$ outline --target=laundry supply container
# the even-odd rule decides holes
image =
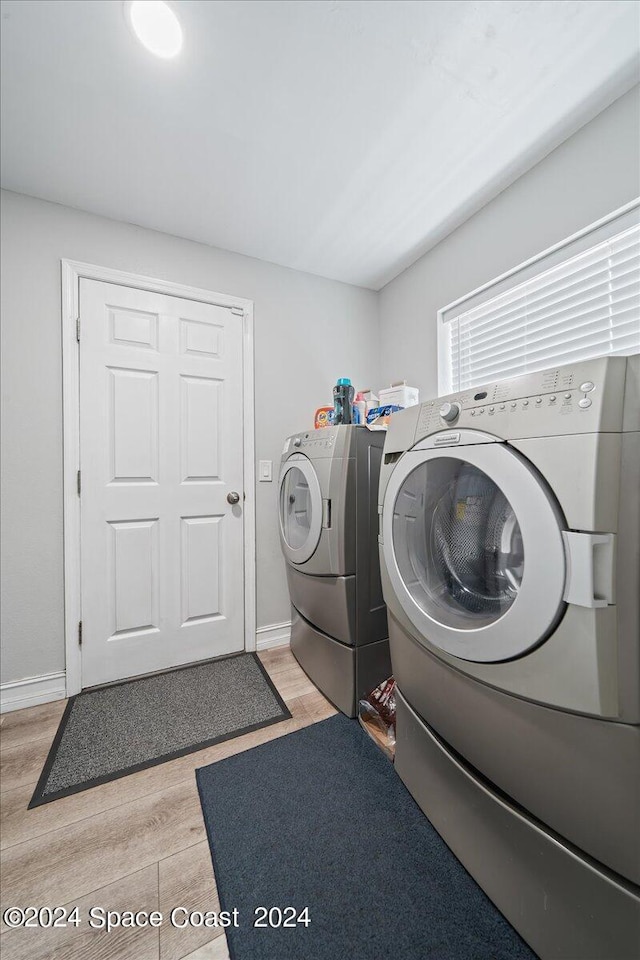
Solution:
[[[405,381],[400,381],[392,384],[389,388],[379,390],[379,405],[384,406],[392,404],[404,408],[413,406],[419,404],[419,388],[408,386]]]

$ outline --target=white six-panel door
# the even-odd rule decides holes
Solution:
[[[82,686],[89,686],[243,650],[243,510],[242,319],[226,308],[92,280],[80,280],[80,406]],[[240,503],[231,506],[226,497],[237,491]]]

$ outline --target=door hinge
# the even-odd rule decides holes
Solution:
[[[82,621],[78,621],[78,644],[81,648],[82,645],[82,641],[83,627]]]
[[[80,469],[78,469],[77,474],[77,494],[80,498],[81,492],[81,473]]]
[[[239,307],[233,306],[235,307],[231,307],[231,313],[235,315],[244,316],[244,309]]]
[[[76,320],[76,338],[79,343],[80,341],[80,317],[78,316]]]

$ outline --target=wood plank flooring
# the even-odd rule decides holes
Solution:
[[[221,928],[186,927],[180,931],[166,922],[159,928],[122,928],[109,932],[89,929],[86,919],[91,906],[117,910],[169,910],[181,905],[190,910],[217,910],[218,901],[194,774],[196,769],[324,719],[336,712],[301,670],[287,647],[261,652],[261,659],[292,714],[291,719],[28,811],[27,807],[64,709],[65,700],[3,715],[0,730],[0,890],[1,912],[9,906],[78,906],[84,921],[76,928],[10,930],[1,925],[0,950],[3,960],[172,960],[228,960],[225,934]]]

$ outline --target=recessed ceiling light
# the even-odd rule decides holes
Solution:
[[[182,29],[178,19],[169,5],[161,0],[134,0],[127,5],[128,17],[133,31],[145,48],[157,56],[168,59],[177,56],[182,46]]]

